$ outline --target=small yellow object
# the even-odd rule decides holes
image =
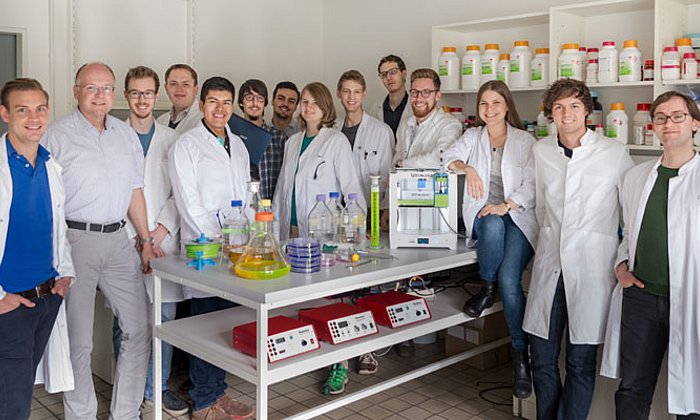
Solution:
[[[353,262],[357,262],[361,259],[360,258],[359,254],[355,253],[353,253],[351,257],[351,261]]]

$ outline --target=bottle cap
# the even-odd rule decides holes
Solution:
[[[529,41],[525,40],[518,40],[520,41],[515,41],[514,44],[515,47],[522,46],[529,46]]]
[[[480,50],[480,46],[478,45],[470,45],[466,46],[466,51],[475,51],[479,52]]]
[[[595,47],[590,47],[592,48],[588,48],[587,51],[589,53],[591,53],[595,52],[595,53],[599,52],[599,49]]]
[[[271,200],[269,199],[261,199],[260,202],[261,206],[264,207],[271,207]]]
[[[462,112],[462,108],[460,107],[451,107],[450,110],[450,112],[460,112],[460,113]]]
[[[680,38],[676,39],[676,46],[692,46],[692,42],[691,38],[687,38],[683,37],[685,38]]]
[[[686,59],[696,59],[695,53],[693,53],[687,52],[689,53],[684,53],[683,58]]]
[[[637,48],[638,46],[638,41],[636,40],[625,40],[623,46],[624,44],[624,48]]]
[[[340,198],[340,193],[334,191],[329,193],[329,198],[333,199],[334,198]]]
[[[645,60],[644,63],[645,68],[647,66],[653,67],[654,65],[654,60]]]
[[[579,50],[579,44],[575,43],[566,43],[562,45],[562,50],[569,50],[573,49],[575,50]]]
[[[614,41],[606,41],[602,42],[603,47],[607,46],[611,46],[615,47],[616,45]]]
[[[587,52],[587,48],[582,46],[580,46],[579,49],[579,51],[585,53]]]
[[[325,194],[317,194],[316,197],[316,201],[325,201]]]
[[[499,57],[500,60],[510,60],[510,54],[506,54],[508,53],[504,54],[500,54]]]
[[[485,44],[485,50],[498,50],[499,48],[499,44]]]
[[[456,53],[456,47],[443,47],[442,50],[442,52],[452,52]]]
[[[232,200],[231,202],[231,206],[234,207],[242,207],[243,203],[242,200]]]
[[[641,103],[637,104],[637,111],[650,111],[651,105],[650,103]]]
[[[619,103],[619,102],[617,103],[612,103],[611,106],[611,111],[617,110],[621,110],[624,111],[625,107],[624,108],[624,103]]]
[[[679,49],[675,46],[665,46],[663,50],[664,53],[669,52],[677,52],[678,50]]]
[[[260,212],[256,213],[256,221],[263,222],[268,222],[273,221],[273,214],[270,212]]]
[[[356,200],[358,196],[358,194],[353,192],[347,194],[347,198],[350,200]]]
[[[594,58],[590,59],[589,59],[588,63],[591,64],[591,63],[596,64],[600,63],[599,62],[599,60]]]
[[[549,54],[549,48],[537,48],[535,52],[537,53],[535,54]]]

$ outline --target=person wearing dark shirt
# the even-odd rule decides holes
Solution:
[[[407,70],[404,61],[399,57],[395,55],[388,55],[381,59],[378,66],[378,74],[382,82],[388,93],[384,100],[377,103],[370,109],[369,113],[378,120],[387,124],[391,128],[395,139],[397,130],[401,121],[408,120],[412,115],[412,111],[411,106],[408,106],[408,95],[406,90]]]

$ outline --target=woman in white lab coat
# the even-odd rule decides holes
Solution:
[[[524,130],[508,87],[502,81],[491,81],[482,85],[477,95],[478,127],[468,129],[462,136],[443,156],[447,168],[466,174],[463,214],[469,243],[476,242],[481,277],[484,282],[482,289],[465,303],[464,312],[473,317],[478,317],[483,310],[492,306],[500,285],[505,317],[512,337],[514,378],[513,393],[518,398],[527,398],[532,390],[529,362],[527,334],[521,329],[525,306],[525,298],[521,285],[522,273],[534,254],[537,235],[537,224],[535,214],[534,164],[532,154],[533,138]]]
[[[284,241],[295,235],[304,237],[308,236],[307,218],[316,201],[316,194],[327,194],[332,191],[339,191],[346,196],[352,192],[358,193],[358,203],[362,209],[366,207],[359,176],[356,170],[349,141],[343,134],[332,128],[336,115],[332,97],[328,88],[321,83],[313,82],[304,87],[301,94],[301,107],[300,122],[302,131],[294,135],[287,141],[280,176],[273,200],[273,210],[280,223],[280,239]]]

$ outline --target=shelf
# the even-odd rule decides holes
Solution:
[[[663,150],[661,146],[645,145],[629,144],[625,145],[628,150],[643,151],[661,151]]]
[[[700,85],[700,79],[695,79],[691,80],[674,80],[662,81],[661,84],[665,86],[689,86]]]
[[[586,84],[590,88],[623,88],[646,87],[654,87],[654,81],[640,81],[638,82],[624,82],[604,83],[600,83]]]
[[[545,91],[547,87],[545,86],[543,87],[509,87],[510,92],[541,92]],[[471,89],[467,90],[451,90],[441,91],[441,95],[460,94],[476,94],[478,91],[478,89]]]
[[[450,289],[436,295],[436,301],[428,302],[432,315],[432,319],[396,329],[379,326],[379,334],[336,345],[321,342],[321,348],[315,351],[270,364],[268,368],[268,384],[276,383],[297,376],[302,372],[310,371],[378,349],[386,347],[429,333],[445,329],[473,319],[464,314],[461,309],[467,295],[459,289]],[[154,332],[157,337],[189,353],[196,354],[201,358],[253,384],[257,384],[256,359],[232,348],[232,327],[255,320],[255,313],[252,309],[238,307],[207,314],[171,321],[156,327]],[[329,300],[319,300],[268,312],[269,318],[282,314],[294,316],[299,309],[327,304]],[[492,307],[484,311],[482,316],[503,310],[499,301]]]
[[[449,31],[469,33],[474,32],[480,32],[497,31],[501,30],[505,27],[522,27],[544,25],[549,24],[549,14],[546,12],[535,13],[489,19],[477,20],[465,23],[450,24],[434,26],[433,29]]]

